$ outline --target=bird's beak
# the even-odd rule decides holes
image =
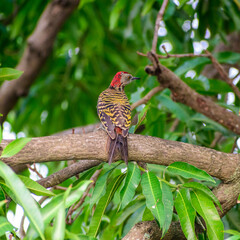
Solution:
[[[131,80],[137,80],[142,78],[136,77],[132,77]]]

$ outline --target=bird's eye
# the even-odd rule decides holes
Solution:
[[[131,76],[128,76],[128,79],[131,79]]]

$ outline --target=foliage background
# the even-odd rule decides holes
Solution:
[[[99,93],[107,88],[112,78],[117,71],[126,71],[141,77],[141,81],[133,83],[125,89],[132,103],[137,101],[158,84],[155,78],[147,75],[144,71],[144,67],[149,63],[148,59],[138,55],[136,51],[146,52],[151,48],[155,19],[163,1],[122,0],[116,1],[101,0],[101,1],[82,0],[78,8],[70,17],[59,32],[52,52],[26,98],[21,99],[8,116],[7,120],[11,125],[13,133],[24,132],[27,137],[47,136],[66,129],[98,122],[96,104]],[[164,16],[159,32],[160,36],[158,40],[158,54],[165,54],[160,46],[164,43],[170,53],[201,53],[206,46],[211,53],[221,42],[228,44],[228,36],[234,32],[240,32],[240,5],[238,1],[221,0],[201,1],[170,1]],[[170,91],[166,89],[150,100],[146,118],[139,132],[142,134],[209,147],[225,152],[239,152],[237,141],[238,137],[227,129],[182,104],[173,102],[170,97]],[[15,67],[21,58],[28,37],[34,29],[39,18],[49,1],[3,0],[0,3],[0,59],[1,67]],[[198,92],[215,100],[219,104],[238,114],[240,102],[226,83],[219,79],[212,79],[202,75],[204,69],[210,62],[207,58],[172,58],[161,60],[161,63],[169,68],[190,86]],[[216,57],[220,63],[231,64],[230,77],[234,77],[238,72],[240,60],[240,53],[232,52],[216,53]],[[223,220],[227,228],[232,228],[240,231],[239,209],[236,205]],[[66,163],[47,163],[48,174],[64,167]],[[217,133],[221,133],[221,138],[216,145],[212,146]],[[133,115],[142,110],[144,106],[140,106],[134,111]],[[179,120],[176,127],[172,128],[175,118]],[[239,87],[239,77],[234,80],[235,84]],[[63,186],[68,186],[69,182],[65,182]]]

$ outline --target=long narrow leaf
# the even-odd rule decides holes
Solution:
[[[64,198],[64,194],[60,194],[56,196],[49,202],[49,203],[40,210],[41,212],[44,223],[46,225],[55,217],[59,210],[61,206],[62,202]],[[87,187],[92,181],[88,180],[86,180],[79,183],[74,187],[65,201],[65,208],[68,208],[78,200],[81,198]],[[30,228],[28,231],[27,235],[27,239],[35,239],[36,237],[36,235],[34,231]]]
[[[64,194],[63,199],[59,207],[59,211],[57,213],[55,218],[53,231],[52,238],[53,239],[63,240],[64,239],[65,231],[65,225],[66,227],[65,221],[65,217],[66,199],[69,195],[71,190],[71,185]]]
[[[190,199],[189,193],[187,189],[180,189],[177,193],[177,195],[175,199],[175,207],[179,217],[180,222],[183,232],[185,236],[188,240],[197,240],[195,233],[195,229],[194,225],[196,214],[196,212],[192,206]]]
[[[40,196],[54,196],[56,195],[52,192],[48,190],[38,183],[27,177],[20,175],[18,175],[18,176],[28,189],[33,193]]]
[[[11,231],[15,228],[8,222],[8,221],[5,217],[1,216],[0,217],[0,237],[4,235],[6,232]]]
[[[143,206],[138,209],[137,209],[135,213],[131,215],[124,226],[123,233],[122,237],[124,237],[131,229],[135,224],[141,221],[145,208],[145,206]]]
[[[203,192],[210,198],[214,201],[214,202],[221,210],[222,212],[222,208],[220,203],[216,196],[215,196],[209,188],[202,184],[197,182],[188,182],[190,183],[186,183],[181,186],[184,187],[191,188],[199,190]]]
[[[207,181],[215,183],[214,179],[207,173],[204,171],[195,167],[195,166],[189,164],[184,162],[174,162],[167,167],[167,170],[171,173],[187,178],[194,178],[200,180]]]
[[[111,171],[108,171],[105,173],[100,177],[99,178],[96,183],[94,188],[92,196],[90,200],[90,207],[91,209],[93,205],[105,194],[106,190],[107,179],[110,172]]]
[[[17,139],[9,143],[4,149],[0,157],[3,158],[11,157],[12,156],[16,154],[20,151],[21,151],[24,146],[30,141],[31,141],[31,138],[20,138],[18,139]]]
[[[60,194],[52,199],[48,204],[41,209],[41,211],[43,218],[45,224],[50,222],[56,214],[61,205],[62,199],[63,201],[64,194]],[[86,180],[81,182],[76,186],[74,187],[69,195],[66,199],[65,206],[67,208],[71,206],[73,204],[78,200],[80,199],[82,195],[85,191],[87,187],[91,182],[90,180]]]
[[[1,215],[4,216],[6,215],[6,207],[5,203],[7,202],[5,193],[4,192],[1,186],[0,187],[0,217]]]
[[[0,175],[5,181],[9,187],[16,197],[18,202],[23,208],[25,213],[34,229],[36,230],[42,239],[45,239],[43,234],[43,230],[44,226],[42,217],[39,209],[36,203],[32,197],[30,193],[23,184],[15,173],[7,165],[0,161]]]
[[[173,197],[172,192],[170,188],[167,184],[162,181],[160,181],[160,186],[162,193],[162,200],[164,208],[165,219],[162,231],[162,236],[164,236],[167,232],[169,228],[172,221],[173,211],[173,205],[174,205],[173,201]]]
[[[118,187],[121,182],[124,175],[122,174],[118,176],[114,179],[114,180],[110,182],[107,188],[106,193],[99,201],[99,202],[96,207],[94,214],[91,221],[89,230],[88,235],[91,236],[96,237],[98,231],[100,226],[101,220],[106,209],[106,208],[111,200],[115,191],[116,191]]]
[[[153,172],[146,172],[142,175],[142,179],[141,183],[143,191],[143,193],[146,198],[146,204],[149,209],[155,217],[159,223],[161,227],[162,228],[164,224],[165,217],[164,210],[164,206],[162,200],[162,193],[160,187],[159,181]]]
[[[23,73],[23,71],[15,70],[17,69],[7,68],[0,68],[0,81],[11,80],[13,80],[19,78]]]
[[[142,221],[150,221],[154,220],[154,217],[151,211],[146,207],[143,214]]]
[[[123,188],[120,193],[121,201],[121,209],[125,208],[131,201],[135,193],[135,191],[139,184],[141,177],[141,172],[137,165],[133,163],[129,163],[128,166],[128,172],[126,177],[125,184],[123,187]]]
[[[190,193],[191,197],[191,201],[192,205],[199,214],[204,220],[206,224],[207,228],[207,234],[209,239],[219,240],[223,240],[224,238],[224,232],[223,234],[224,229],[223,224],[213,203],[206,194],[201,191],[195,189]]]
[[[2,130],[2,126],[0,124],[0,144],[2,140],[2,135],[3,131]],[[0,116],[1,118],[1,114]]]
[[[59,208],[54,222],[54,226],[52,234],[52,239],[64,240],[65,226],[65,207],[63,202],[61,202]]]
[[[129,206],[120,213],[117,216],[116,221],[116,225],[119,226],[121,224],[132,214],[144,205],[145,205],[145,201],[141,201],[137,200],[134,205]]]

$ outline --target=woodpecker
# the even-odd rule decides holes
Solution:
[[[108,135],[110,143],[109,142],[108,157],[108,163],[111,164],[115,154],[117,148],[120,151],[122,159],[128,164],[128,145],[127,140],[128,132],[131,122],[131,107],[128,99],[124,91],[124,87],[131,82],[136,79],[141,79],[137,77],[133,77],[130,73],[121,71],[116,74],[113,79],[109,87],[99,95],[97,106],[98,115],[102,124]]]

